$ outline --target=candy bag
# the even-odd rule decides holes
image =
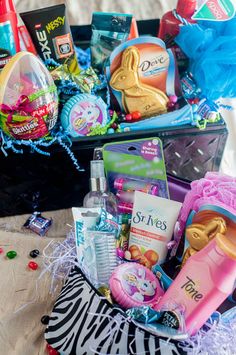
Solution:
[[[97,12],[93,14],[92,23],[91,53],[92,55],[92,67],[102,72],[104,62],[110,55],[113,49],[128,39],[129,34],[132,20],[132,15],[125,14],[111,13],[103,13]]]

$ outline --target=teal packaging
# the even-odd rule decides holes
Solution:
[[[120,124],[120,128],[122,132],[125,132],[152,129],[163,128],[168,127],[168,128],[180,126],[190,124],[194,125],[193,119],[193,115],[192,110],[190,105],[186,103],[187,104],[178,110],[157,116],[152,117],[141,121],[131,123],[129,122],[124,122]]]
[[[13,30],[12,31],[11,21],[7,21],[5,22],[0,23],[0,68],[4,67],[12,56],[16,54],[16,50],[15,46]]]
[[[109,57],[114,48],[118,46],[123,42],[127,40],[129,35],[132,19],[132,15],[126,14],[94,12],[92,19],[92,34],[91,43],[92,67],[98,70],[98,71],[102,71],[105,60]]]

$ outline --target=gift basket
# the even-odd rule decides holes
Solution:
[[[83,158],[84,152],[91,158],[93,149],[112,141],[158,136],[162,138],[167,171],[171,175],[189,180],[203,177],[207,171],[215,171],[219,168],[227,137],[227,128],[219,113],[220,105],[218,97],[232,97],[234,93],[228,91],[234,76],[230,74],[231,82],[217,83],[223,89],[212,96],[204,82],[196,79],[200,77],[201,63],[186,52],[193,65],[189,68],[187,57],[174,46],[171,39],[167,41],[164,20],[157,40],[158,21],[145,21],[138,23],[140,37],[131,15],[116,18],[115,14],[105,15],[95,14],[92,21],[92,26],[74,26],[71,33],[64,6],[21,14],[25,25],[18,26],[20,42],[12,40],[12,48],[2,62],[2,68],[13,57],[16,65],[10,64],[4,67],[1,110],[2,146],[1,164],[2,168],[1,182],[1,194],[8,198],[8,203],[1,206],[2,214],[7,216],[12,208],[13,213],[29,212],[29,200],[33,200],[31,191],[25,192],[25,185],[35,187],[41,193],[42,209],[63,207],[58,200],[54,206],[49,200],[57,200],[58,191],[46,188],[56,174],[60,174],[60,160],[62,156],[69,168],[74,167],[88,171],[88,167]],[[132,56],[136,59],[132,71],[133,88],[117,87],[117,78],[111,81],[112,72],[121,73],[121,59],[129,54],[124,54],[127,45],[132,51]],[[34,61],[33,56],[20,58],[14,55],[19,49],[19,43],[23,49],[39,55],[46,65],[42,70],[41,79],[33,78],[32,72],[24,72],[24,63]],[[146,101],[147,97],[162,103],[145,113],[140,105],[136,105],[132,92],[137,84],[143,94],[142,100]],[[178,17],[172,17],[174,38],[179,27],[190,30],[191,17],[179,4]],[[51,101],[49,93],[33,102],[40,108],[42,115],[32,107],[31,103],[21,100],[26,96],[31,99],[43,91],[51,90],[52,78],[57,88],[56,97]],[[210,65],[211,70],[205,70],[202,77],[209,81],[214,69],[224,70],[232,65],[228,62],[220,65],[216,61]],[[9,102],[5,99],[8,95],[12,80],[21,80],[24,87],[18,88],[18,97],[13,96]],[[207,35],[211,30],[213,39],[218,33],[211,22],[206,28],[201,24],[201,31]],[[66,180],[60,176],[60,187],[68,195],[67,206],[75,191],[65,191]],[[47,111],[58,103],[58,112],[50,121],[46,119]],[[197,52],[203,38],[196,35],[192,52]],[[45,82],[38,83],[35,89],[34,80],[42,80],[42,75],[53,77]],[[44,162],[47,158],[52,169],[46,168]],[[12,32],[17,35],[17,28],[12,22]],[[20,77],[16,76],[17,68],[22,66]],[[80,172],[81,179],[86,181],[88,176]],[[85,122],[82,116],[89,114],[90,118]],[[32,158],[31,152],[40,153],[43,157],[36,155]],[[14,193],[9,192],[9,184],[14,187]],[[44,185],[38,182],[45,180],[45,176],[49,176]],[[13,4],[9,16],[15,14]],[[60,20],[54,24],[55,13]],[[15,208],[15,193],[19,206]],[[134,70],[140,60],[138,72]],[[18,164],[17,174],[13,167]],[[183,32],[181,40],[186,42]],[[32,125],[38,125],[31,132]],[[207,48],[207,40],[202,46]],[[105,65],[101,71],[101,61]],[[68,160],[67,155],[72,159],[72,163]],[[78,200],[83,195],[76,195]],[[39,22],[41,27],[35,28]],[[133,115],[129,116],[129,109]]]
[[[8,0],[1,10],[0,19],[7,27],[2,40],[4,52],[0,64],[0,110],[1,148],[6,163],[2,167],[2,180],[13,185],[2,192],[11,212],[30,210],[34,212],[23,226],[43,237],[52,222],[37,212],[38,208],[49,209],[84,205],[72,208],[74,226],[64,242],[52,243],[43,253],[46,271],[52,272],[51,292],[58,279],[65,279],[65,283],[50,315],[44,319],[47,347],[50,354],[137,354],[216,354],[219,349],[230,355],[235,347],[235,324],[236,313],[234,292],[236,275],[236,245],[235,241],[236,215],[236,179],[210,171],[218,170],[227,136],[227,129],[220,114],[221,98],[235,98],[236,56],[231,47],[235,25],[235,8],[231,1],[219,2],[204,1],[200,7],[196,0],[179,0],[176,9],[166,14],[155,34],[139,33],[134,15],[113,13],[93,13],[89,36],[74,42],[64,4],[20,14],[24,25],[19,26],[12,1]],[[75,174],[67,172],[62,161],[66,155],[68,166],[74,165]],[[13,193],[15,206],[13,210],[8,196]],[[37,159],[26,151],[40,153]],[[47,198],[41,203],[41,190]],[[22,185],[20,196],[17,184]],[[16,154],[18,165],[13,165]],[[89,182],[90,190],[85,196]],[[19,162],[23,163],[23,174]]]

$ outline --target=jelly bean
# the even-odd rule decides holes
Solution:
[[[107,132],[109,134],[113,134],[114,133],[114,129],[113,128],[109,128]]]
[[[52,348],[49,350],[49,355],[58,355],[59,353],[56,349]]]
[[[133,119],[131,114],[126,114],[125,119],[127,121],[132,121]]]
[[[200,100],[199,98],[194,98],[193,101],[194,104],[198,104]]]
[[[37,270],[38,268],[38,264],[35,262],[31,261],[28,263],[28,267],[33,270]]]
[[[172,108],[176,105],[174,104],[176,103],[169,101],[167,105],[169,109],[170,108]]]
[[[4,251],[3,248],[0,247],[0,253],[1,255]]]
[[[140,120],[141,118],[141,113],[138,111],[134,111],[136,112],[132,112],[131,116],[132,114],[132,119],[135,120]]]
[[[39,250],[35,249],[33,250],[29,253],[29,254],[30,257],[34,258],[38,257],[39,253],[40,254]]]
[[[49,344],[47,344],[46,348],[48,352],[49,355],[57,355],[60,353]]]
[[[17,252],[13,250],[12,250],[8,252],[7,253],[6,255],[8,259],[13,259],[17,256]]]
[[[111,126],[115,131],[118,127],[117,123],[114,122]]]
[[[42,315],[41,322],[42,324],[47,325],[49,324],[50,318],[48,315],[44,315],[43,317]]]
[[[188,101],[191,105],[195,104],[195,99],[188,99]]]
[[[170,95],[169,98],[170,102],[175,103],[178,101],[178,97],[175,95]]]
[[[114,113],[114,110],[109,109],[109,111],[108,111],[110,116],[112,117]]]

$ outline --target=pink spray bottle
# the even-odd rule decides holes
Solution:
[[[168,305],[180,305],[184,310],[185,323],[187,332],[191,335],[197,332],[203,325],[211,315],[232,292],[236,277],[236,245],[228,238],[221,234],[217,234],[217,236],[204,248],[189,258],[185,265],[155,308],[160,311],[163,307],[168,308]]]

